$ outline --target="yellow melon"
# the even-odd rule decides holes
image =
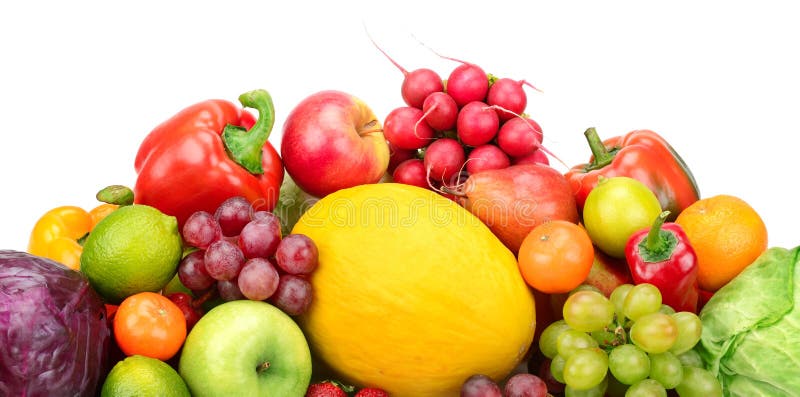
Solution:
[[[314,353],[346,381],[356,385],[382,387],[394,397],[413,396],[458,396],[462,382],[471,375],[482,372],[498,381],[507,376],[525,355],[531,344],[535,327],[535,308],[533,295],[520,275],[515,257],[480,220],[455,203],[428,190],[401,184],[383,183],[358,186],[333,193],[320,200],[303,215],[292,231],[310,236],[319,247],[319,265],[312,275],[314,299],[307,313],[299,321]]]

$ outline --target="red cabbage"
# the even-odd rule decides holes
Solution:
[[[103,302],[82,274],[53,261],[23,252],[0,250],[0,396],[90,396],[95,394],[101,377],[105,374],[110,338],[110,331]]]

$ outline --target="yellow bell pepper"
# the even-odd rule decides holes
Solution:
[[[89,211],[76,206],[60,206],[47,211],[35,224],[29,239],[28,252],[34,255],[45,257],[61,263],[74,270],[80,270],[80,256],[82,252],[82,246],[80,240],[90,232],[98,222],[111,212],[115,210],[118,206],[114,204],[103,203]]]

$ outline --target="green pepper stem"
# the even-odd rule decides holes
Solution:
[[[239,100],[244,107],[256,109],[259,114],[257,121],[249,131],[242,127],[228,124],[224,129],[222,135],[223,142],[230,157],[236,162],[253,174],[263,174],[262,157],[262,148],[267,142],[274,124],[275,117],[273,101],[269,93],[261,88],[240,95]]]
[[[663,225],[670,213],[670,211],[662,211],[659,215],[655,220],[648,233],[646,239],[646,245],[647,249],[651,252],[661,252],[667,243],[660,233]]]
[[[590,170],[602,168],[611,163],[616,153],[609,152],[603,143],[594,127],[589,127],[584,133],[591,151],[593,155],[593,159],[591,164],[587,166],[587,170]]]

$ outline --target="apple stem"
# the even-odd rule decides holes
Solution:
[[[358,135],[362,137],[370,135],[378,132],[383,133],[383,130],[378,121],[373,119],[368,123],[362,127],[362,129],[358,131]]]
[[[256,109],[259,114],[257,121],[249,131],[240,126],[227,125],[222,132],[222,139],[229,157],[253,174],[263,174],[262,157],[263,147],[267,142],[275,121],[274,105],[270,95],[266,90],[258,89],[240,95],[239,100],[243,106]]]
[[[264,372],[269,369],[270,365],[270,363],[269,361],[265,361],[257,366],[257,373],[260,374]]]

